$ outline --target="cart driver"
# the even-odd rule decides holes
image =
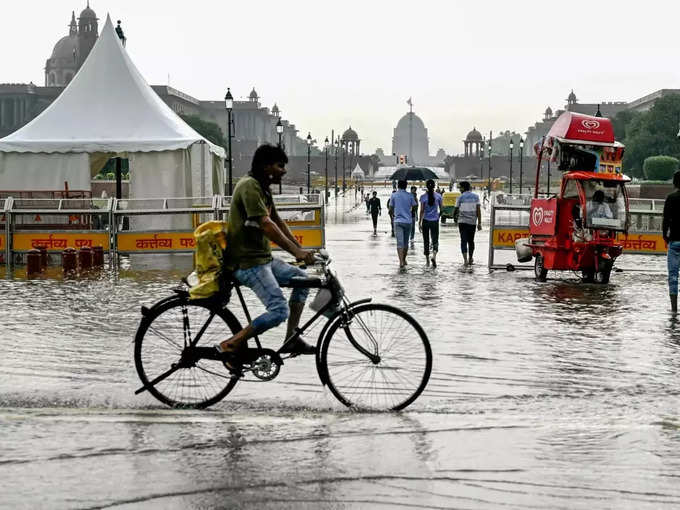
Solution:
[[[613,219],[613,214],[609,205],[604,202],[605,196],[603,190],[596,190],[593,195],[590,203],[588,207],[588,218],[600,218]]]
[[[270,189],[270,184],[279,184],[286,173],[285,165],[288,161],[287,154],[279,147],[264,143],[254,152],[250,174],[240,179],[233,192],[228,221],[226,267],[231,270],[239,283],[252,289],[266,308],[265,312],[254,319],[244,329],[215,346],[219,359],[223,359],[233,370],[240,365],[239,355],[246,346],[246,340],[277,326],[288,318],[286,338],[290,338],[297,328],[308,293],[308,288],[294,288],[287,304],[280,286],[289,282],[293,277],[307,277],[306,273],[301,269],[271,256],[271,241],[296,258],[310,265],[315,262],[313,251],[303,249],[276,211]],[[281,352],[296,354],[314,354],[316,349],[305,342],[298,336],[285,344]]]

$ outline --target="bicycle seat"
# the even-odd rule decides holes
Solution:
[[[286,284],[281,287],[298,288],[320,288],[324,287],[322,279],[318,277],[294,277]]]

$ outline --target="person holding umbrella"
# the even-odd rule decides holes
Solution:
[[[411,210],[412,219],[410,237],[411,246],[413,249],[415,240],[416,220],[416,216],[418,209],[417,205]],[[410,191],[414,198],[417,204],[418,202],[417,191],[417,186],[411,186]]]

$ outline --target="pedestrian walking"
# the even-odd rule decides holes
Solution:
[[[388,214],[390,217],[391,233],[391,237],[395,237],[394,226],[394,208],[392,204],[392,198],[396,192],[396,188],[392,190],[392,194],[388,200],[387,204],[388,210]]]
[[[462,194],[457,199],[454,211],[454,221],[458,224],[461,241],[461,250],[464,260],[464,265],[469,266],[473,265],[473,261],[475,229],[475,222],[477,225],[477,230],[482,230],[482,225],[480,201],[478,195],[470,191],[471,187],[469,181],[463,181],[458,184]]]
[[[671,307],[673,313],[677,313],[678,283],[678,276],[680,265],[680,170],[675,172],[673,179],[673,184],[676,189],[667,196],[664,204],[662,226],[662,236],[667,245],[667,263],[669,292]]]
[[[407,264],[406,258],[408,250],[408,244],[413,220],[412,213],[414,207],[417,207],[417,202],[412,193],[406,192],[407,184],[407,180],[398,180],[398,190],[394,193],[390,199],[392,205],[394,217],[394,231],[397,238],[397,252],[400,264],[400,268],[404,268]]]
[[[380,200],[377,196],[377,192],[373,190],[373,197],[368,201],[370,213],[372,218],[374,232],[373,233],[374,236],[377,235],[377,224],[378,218],[381,214],[381,205]]]
[[[422,233],[426,263],[429,267],[431,261],[433,268],[437,265],[436,258],[438,250],[439,228],[439,223],[441,214],[442,196],[440,193],[434,191],[434,180],[430,179],[426,181],[427,192],[420,197],[419,229]],[[432,243],[432,256],[430,260],[430,239]]]
[[[370,202],[370,194],[368,191],[365,195],[365,201],[366,209],[366,213],[369,214],[371,210],[369,202]],[[374,191],[374,195],[376,194]]]
[[[416,217],[418,209],[417,186],[411,186],[410,191],[413,196],[416,205],[412,209],[411,213],[412,217],[410,237],[411,246],[412,248],[414,244],[416,225]]]

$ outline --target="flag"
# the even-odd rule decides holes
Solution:
[[[408,105],[412,107],[412,99],[410,96],[407,102]]]

